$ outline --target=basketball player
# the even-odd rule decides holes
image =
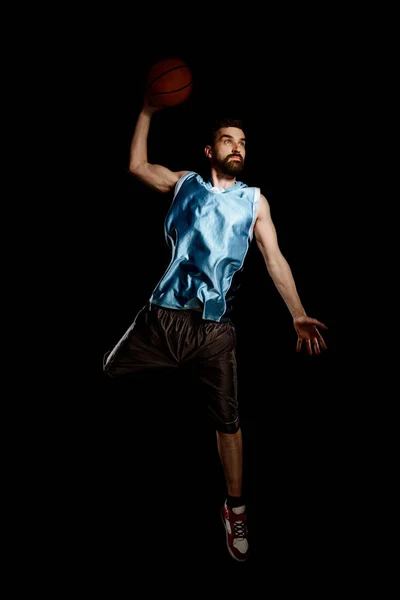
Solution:
[[[195,366],[195,372],[207,391],[208,408],[215,425],[218,450],[226,480],[226,499],[222,508],[228,551],[235,560],[245,561],[249,553],[246,505],[242,490],[242,434],[239,420],[235,350],[235,328],[231,320],[234,291],[233,278],[242,267],[253,235],[265,261],[267,270],[291,315],[297,336],[297,352],[304,345],[308,354],[318,354],[327,347],[317,327],[327,329],[323,323],[307,315],[298,294],[291,270],[280,249],[268,202],[258,187],[249,187],[238,179],[243,168],[246,155],[246,138],[240,121],[225,120],[217,124],[204,151],[210,166],[210,177],[205,181],[197,172],[187,171],[173,172],[166,167],[148,162],[147,141],[152,115],[159,107],[152,106],[146,99],[138,117],[131,144],[129,171],[143,183],[162,193],[171,193],[173,200],[165,221],[165,229],[172,253],[172,259],[165,273],[123,337],[105,357],[104,369],[111,377],[150,369]]]

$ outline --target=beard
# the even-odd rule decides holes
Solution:
[[[244,165],[244,161],[241,157],[241,160],[232,160],[232,154],[222,159],[218,156],[214,156],[213,166],[220,172],[225,175],[230,176],[236,176],[242,172]]]

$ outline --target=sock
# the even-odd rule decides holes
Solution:
[[[234,497],[229,495],[227,497],[227,504],[232,511],[234,508],[243,506],[245,503],[242,497],[243,496],[238,497]]]

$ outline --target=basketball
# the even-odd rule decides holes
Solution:
[[[147,93],[150,100],[154,105],[161,107],[169,107],[178,105],[186,101],[189,97],[192,91],[193,82],[192,81],[192,73],[189,67],[184,61],[179,58],[170,57],[161,59],[152,65],[147,74]]]

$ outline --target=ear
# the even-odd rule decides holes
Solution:
[[[208,145],[204,148],[204,152],[207,158],[212,158],[212,149],[210,145]]]

